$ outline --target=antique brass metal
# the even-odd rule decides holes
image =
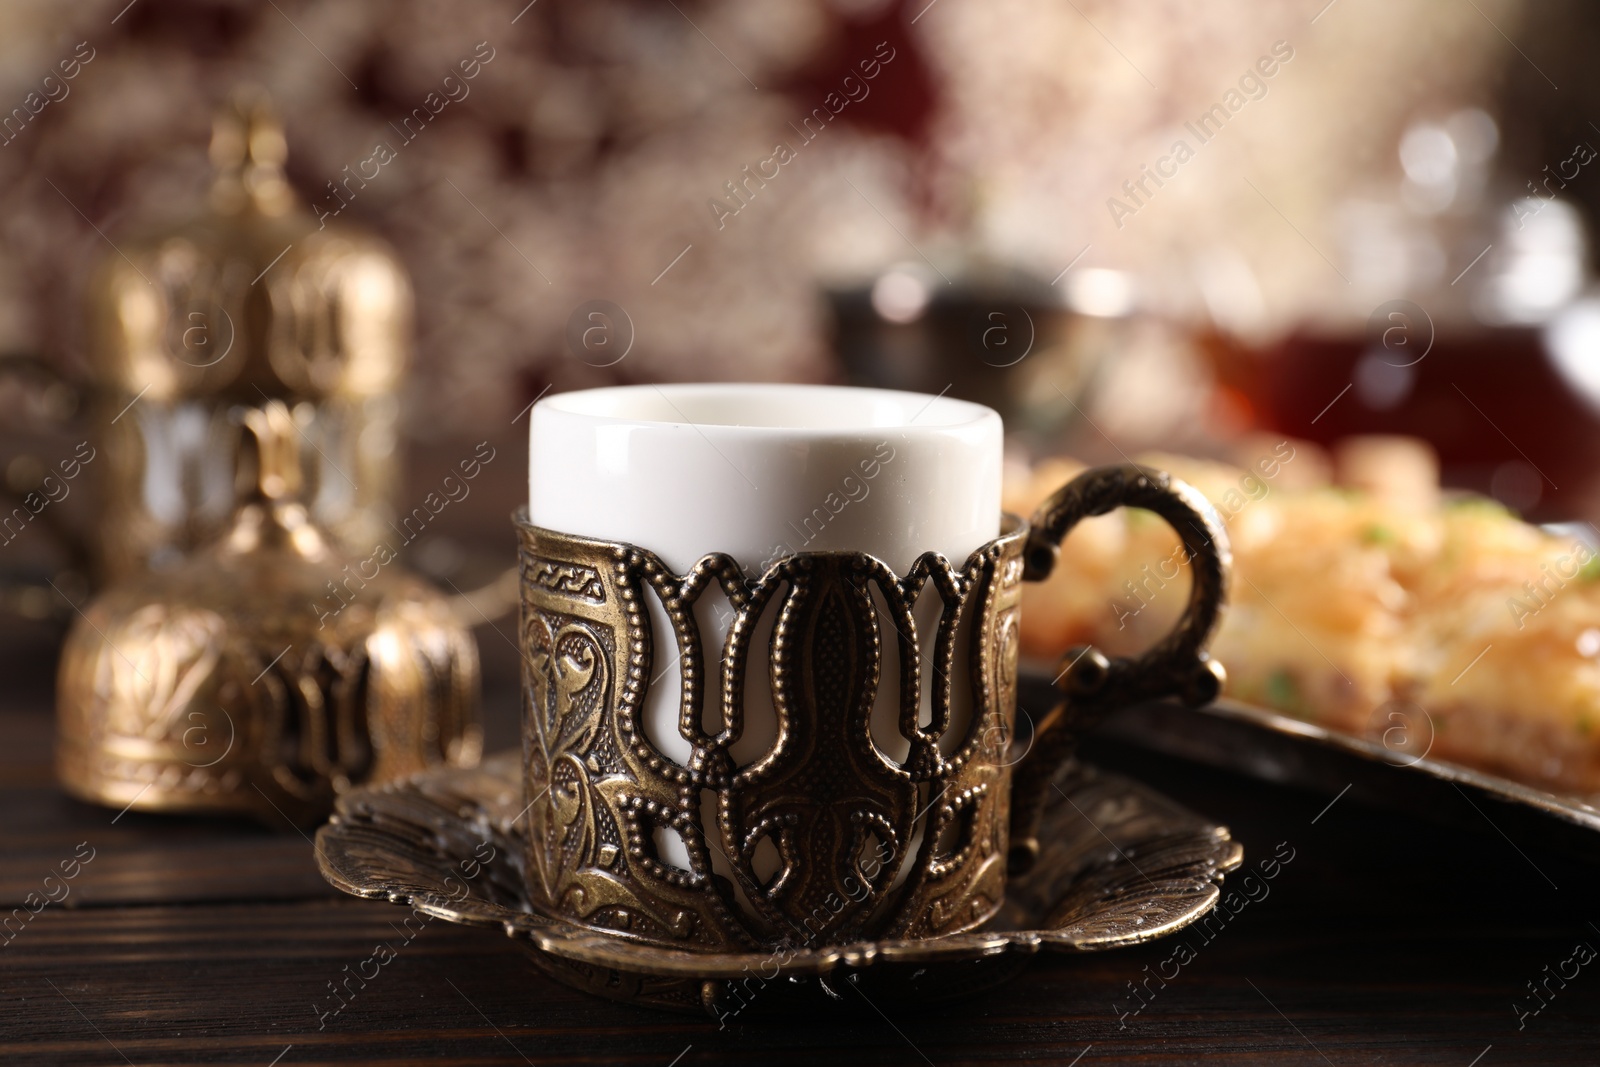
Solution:
[[[216,170],[208,210],[175,227],[119,237],[92,281],[90,301],[93,424],[104,464],[102,514],[93,548],[101,582],[173,563],[226,528],[234,510],[235,433],[228,419],[231,408],[280,398],[290,406],[308,442],[305,504],[310,515],[343,548],[368,551],[383,536],[398,478],[398,387],[410,344],[411,291],[404,270],[389,246],[356,227],[314,217],[300,206],[283,173],[286,139],[263,95],[244,91],[215,120],[210,155]]]
[[[644,548],[539,529],[519,516],[528,824],[526,870],[532,896],[563,922],[661,948],[720,953],[844,943],[861,938],[936,939],[979,927],[1003,906],[1008,862],[1022,870],[1040,853],[1037,825],[1046,789],[1083,723],[1124,700],[1172,693],[1197,701],[1213,697],[1220,670],[1202,651],[1220,611],[1229,554],[1219,520],[1200,494],[1155,472],[1122,466],[1086,472],[1041,509],[1036,529],[1008,517],[1005,532],[956,567],[934,552],[922,555],[903,578],[871,555],[807,552],[783,558],[750,582],[729,555],[709,554],[680,577]],[[1054,547],[1078,519],[1123,505],[1152,508],[1172,522],[1192,551],[1196,579],[1184,620],[1171,636],[1138,660],[1115,662],[1090,652],[1066,672],[1068,703],[1038,727],[1034,753],[1021,763],[1014,818],[1008,740],[1015,724],[1019,585],[1026,574],[1047,572]],[[647,736],[642,717],[646,693],[664,667],[675,662],[679,676],[679,733],[693,753],[683,764],[668,759]],[[769,677],[778,729],[765,754],[740,766],[731,753],[745,728],[746,688]],[[871,717],[880,684],[896,687],[899,733],[910,749],[903,761],[887,757],[872,738]],[[707,654],[694,606],[715,582],[734,613],[725,646]],[[930,587],[942,603],[932,662],[924,662],[912,605]],[[662,832],[677,834],[688,850],[688,870],[666,864],[655,844]],[[675,648],[657,649],[647,599],[664,608]],[[753,858],[766,840],[781,860],[776,874],[761,878]],[[950,738],[956,698],[971,704],[964,733]],[[751,647],[766,614],[774,617],[770,648]],[[897,644],[899,676],[885,678],[885,641]],[[931,674],[931,721],[921,722],[923,677]],[[720,711],[720,730],[704,726],[707,701]]]
[[[1080,738],[1110,711],[1167,696],[1177,696],[1193,707],[1217,698],[1226,677],[1224,667],[1204,651],[1226,605],[1232,563],[1231,550],[1220,518],[1201,492],[1167,473],[1129,464],[1085,471],[1046,500],[1031,516],[1024,555],[1024,580],[1041,581],[1052,572],[1063,540],[1078,521],[1126,506],[1150,510],[1161,516],[1179,536],[1191,578],[1190,595],[1181,618],[1170,633],[1138,658],[1109,658],[1088,645],[1067,649],[1060,662],[1055,682],[1066,698],[1036,725],[1034,757],[1019,766],[1013,793],[1011,870],[1025,871],[1042,848],[1037,828],[1054,768],[1074,751]]]
[[[1165,937],[1201,919],[1217,904],[1225,874],[1240,865],[1243,850],[1226,829],[1188,811],[1141,784],[1071,761],[1054,779],[1041,824],[1039,861],[1028,874],[1012,879],[1000,912],[976,930],[935,939],[875,939],[835,945],[798,944],[774,950],[683,951],[600,932],[566,919],[521,868],[529,843],[522,753],[511,751],[492,756],[476,769],[435,768],[405,782],[352,791],[338,798],[336,816],[316,834],[317,860],[324,877],[344,892],[406,906],[423,921],[429,916],[506,933],[525,947],[541,972],[577,989],[642,1007],[750,1019],[863,1007],[847,982],[880,1006],[928,1005],[978,994],[1008,981],[1040,950],[1069,953],[1115,949]]]
[[[706,556],[685,578],[672,575],[648,550],[546,531],[519,521],[524,585],[525,716],[531,821],[529,871],[561,914],[575,921],[653,943],[723,950],[794,941],[827,943],[867,935],[926,937],[968,928],[991,916],[1003,897],[1004,768],[982,751],[985,740],[1008,735],[1014,688],[1022,535],[1020,526],[976,552],[961,570],[928,553],[901,580],[871,556],[842,553],[799,554],[782,559],[751,584],[727,555]],[[684,767],[662,756],[646,737],[641,715],[648,682],[673,653],[654,649],[647,596],[659,597],[672,624],[682,684],[679,732],[694,748]],[[743,733],[745,679],[764,676],[769,650],[749,647],[759,619],[770,608],[777,613],[770,653],[779,732],[769,755],[747,767],[736,767],[729,750]],[[902,661],[900,730],[912,747],[902,766],[884,758],[869,738],[869,720],[881,669],[881,641],[896,639]],[[910,607],[928,584],[944,602],[931,724],[919,726],[921,657]],[[736,612],[719,667],[709,672],[692,606],[713,580]],[[972,661],[974,704],[967,736],[947,757],[938,746],[951,718],[952,659],[962,652]],[[655,853],[656,830],[679,833],[695,869],[668,868]],[[775,845],[784,869],[769,880],[758,878],[752,858],[764,837]],[[944,854],[911,848],[924,809],[926,835],[959,842]],[[722,707],[725,728],[713,736],[701,724],[708,695]],[[870,590],[885,597],[896,634],[886,638]],[[716,796],[716,824],[702,826],[704,792]],[[711,849],[726,857],[729,875],[714,874]],[[735,884],[754,909],[744,915],[735,900]],[[896,892],[890,890],[904,866],[910,872]]]
[[[113,586],[83,609],[65,644],[58,683],[58,771],[65,786],[79,797],[121,809],[249,813],[271,823],[311,824],[326,816],[336,794],[355,784],[391,780],[434,765],[470,766],[480,758],[481,736],[476,721],[478,670],[475,642],[440,595],[389,560],[357,562],[335,549],[301,504],[301,438],[285,404],[244,410],[244,500],[222,537],[172,570],[137,575]]]

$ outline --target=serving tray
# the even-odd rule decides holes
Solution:
[[[571,924],[546,912],[523,881],[524,791],[519,752],[503,752],[474,769],[438,768],[397,783],[347,793],[315,840],[319,868],[332,885],[356,896],[386,900],[452,922],[501,930],[528,950],[535,965],[547,975],[588,992],[648,1007],[705,1013],[722,1020],[747,1008],[788,1012],[858,995],[871,1001],[929,1003],[979,993],[1009,981],[1041,948],[1067,953],[1105,950],[1142,943],[1179,930],[1203,916],[1216,904],[1225,873],[1239,866],[1243,851],[1226,830],[1132,780],[1079,763],[1067,765],[1053,783],[1059,796],[1041,822],[1043,850],[1032,872],[1011,881],[1003,908],[992,921],[969,933],[921,941],[885,940],[775,951],[712,953],[665,949]]]
[[[1113,711],[1096,729],[1093,736],[1247,774],[1255,778],[1381,806],[1404,808],[1408,813],[1444,823],[1498,833],[1520,849],[1549,848],[1589,860],[1600,859],[1600,809],[1586,797],[1557,794],[1453,762],[1410,753],[1241,702],[1223,699],[1197,709],[1164,700]],[[1019,673],[1019,719],[1038,721],[1060,698],[1046,667],[1024,664]]]

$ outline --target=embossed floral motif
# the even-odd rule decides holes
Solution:
[[[100,657],[96,687],[115,713],[107,720],[109,729],[124,736],[179,742],[187,723],[186,714],[202,689],[208,685],[220,654],[218,639],[224,630],[223,620],[213,612],[169,609],[166,605],[154,604],[139,609],[124,622],[124,629],[130,639],[121,643],[132,649],[132,658],[120,654]]]
[[[545,803],[534,805],[536,839],[544,846],[536,852],[542,884],[552,900],[561,900],[567,891],[582,892],[569,877],[580,868],[602,866],[595,814],[595,799],[589,787],[590,770],[585,762],[601,726],[604,704],[600,697],[607,685],[608,661],[598,637],[586,625],[556,620],[537,612],[526,622],[529,737],[538,749],[531,764],[538,778],[532,788],[542,792]]]

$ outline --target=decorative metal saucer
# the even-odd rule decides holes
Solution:
[[[525,794],[519,752],[498,753],[475,769],[437,768],[388,785],[351,791],[338,800],[335,817],[317,833],[316,852],[321,872],[334,886],[353,895],[413,906],[413,911],[467,925],[499,928],[526,946],[540,971],[578,989],[638,1005],[728,1017],[752,1005],[752,1016],[843,995],[844,981],[873,1001],[927,1004],[982,992],[1013,978],[1040,948],[1066,952],[1096,951],[1138,944],[1169,934],[1199,919],[1217,903],[1224,874],[1241,864],[1243,850],[1227,831],[1136,782],[1074,761],[1054,781],[1062,800],[1046,807],[1040,828],[1041,854],[1032,871],[1011,881],[1000,913],[976,931],[927,940],[885,940],[757,952],[695,952],[664,949],[592,931],[551,916],[528,891],[523,875]]]

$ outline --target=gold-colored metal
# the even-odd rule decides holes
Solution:
[[[1201,492],[1164,472],[1130,464],[1095,468],[1076,477],[1041,504],[1030,520],[1025,551],[1025,580],[1041,581],[1051,574],[1064,539],[1078,522],[1125,506],[1145,509],[1160,515],[1179,536],[1191,578],[1189,598],[1177,625],[1160,642],[1136,658],[1110,658],[1086,645],[1066,650],[1055,678],[1064,700],[1036,725],[1033,757],[1019,768],[1013,794],[1011,869],[1025,871],[1043,847],[1037,828],[1055,767],[1074,753],[1079,740],[1112,710],[1175,695],[1192,707],[1215,700],[1225,680],[1224,668],[1204,651],[1225,609],[1232,563],[1231,550],[1221,519]]]
[[[711,554],[680,578],[645,549],[542,530],[519,520],[524,595],[521,628],[525,657],[525,722],[531,826],[528,872],[564,918],[633,939],[676,947],[712,950],[847,940],[862,936],[931,937],[971,928],[991,916],[1003,900],[1009,768],[983,751],[1012,728],[1023,534],[1019,522],[957,569],[932,552],[919,558],[903,580],[871,556],[847,553],[797,554],[774,563],[759,580],[747,584],[732,557]],[[665,758],[647,738],[641,715],[651,678],[675,658],[681,680],[679,733],[694,751],[684,766]],[[898,726],[911,751],[904,761],[889,760],[871,739],[870,719],[883,665],[883,641],[897,643],[900,661]],[[729,752],[745,730],[745,678],[765,677],[769,660],[778,731],[767,754],[744,767]],[[708,658],[694,614],[695,603],[714,580],[734,612],[726,648]],[[911,605],[930,583],[944,604],[934,664],[924,664]],[[946,755],[939,745],[952,719],[952,677],[958,655],[970,666],[971,721]],[[676,832],[689,851],[691,870],[668,867],[656,851],[659,830]],[[658,598],[671,623],[676,649],[656,650],[648,615],[648,597]],[[753,860],[764,838],[776,849],[782,869],[763,880]],[[935,679],[930,724],[920,726],[922,673]],[[766,611],[775,612],[770,651],[750,644]],[[703,727],[707,698],[721,707],[722,729],[713,735]],[[702,819],[703,795],[715,797],[715,824]],[[875,609],[874,591],[887,603],[887,621]],[[725,873],[714,871],[713,849],[726,861]],[[920,832],[931,846],[913,849]]]
[[[1046,788],[1076,739],[1072,726],[1126,700],[1170,693],[1209,700],[1220,672],[1201,651],[1219,615],[1229,557],[1220,522],[1198,493],[1164,476],[1128,466],[1087,471],[1042,510],[1037,531],[1008,516],[1005,532],[957,568],[933,552],[919,557],[903,579],[869,554],[803,552],[778,561],[752,582],[728,555],[708,554],[684,576],[673,575],[648,549],[536,528],[519,515],[528,815],[527,878],[555,918],[618,938],[673,950],[722,953],[843,943],[861,938],[940,939],[981,926],[1003,905],[1008,865],[1024,870],[1042,850],[1037,828]],[[1172,522],[1193,552],[1194,583],[1188,611],[1174,634],[1139,659],[1114,663],[1095,653],[1066,672],[1069,703],[1041,724],[1034,753],[1022,763],[1012,815],[1012,762],[1006,754],[1016,711],[1018,600],[1024,574],[1047,570],[1055,546],[1077,520],[1124,504],[1152,508]],[[682,764],[667,758],[647,735],[643,720],[646,695],[665,667],[678,669],[678,732],[692,752]],[[747,687],[768,681],[778,725],[766,752],[741,764],[732,754],[747,725]],[[723,649],[705,649],[695,607],[715,582],[734,614]],[[910,754],[892,760],[875,741],[871,719],[881,684],[896,693],[898,732]],[[912,606],[930,584],[943,606],[927,663]],[[668,865],[656,846],[663,833],[678,835],[688,854],[688,869]],[[649,601],[664,609],[675,648],[657,649]],[[755,857],[765,843],[777,857],[777,872],[762,878]],[[752,647],[764,617],[772,623],[770,647]],[[931,674],[931,708],[924,726],[923,677]],[[965,726],[952,728],[957,703],[971,706]],[[888,641],[896,645],[897,674],[886,670]],[[704,725],[707,703],[719,712],[715,731]]]
[[[210,150],[216,174],[207,211],[173,228],[119,238],[117,251],[106,255],[92,283],[90,305],[96,443],[105,461],[103,510],[94,551],[103,581],[172,564],[225,529],[235,508],[232,407],[282,399],[292,408],[300,434],[310,443],[306,503],[310,516],[344,548],[367,552],[383,535],[397,481],[397,390],[410,343],[411,293],[404,270],[388,245],[352,226],[305,212],[284,179],[285,137],[262,94],[245,92],[217,116]],[[351,198],[365,181],[358,176],[338,175],[337,195]]]
[[[326,816],[336,794],[356,784],[389,780],[440,764],[471,766],[481,755],[481,735],[476,719],[478,672],[476,644],[440,594],[398,569],[391,556],[357,560],[335,549],[299,500],[302,475],[300,431],[286,405],[276,401],[244,411],[243,502],[220,538],[172,570],[134,576],[112,587],[83,610],[64,647],[58,685],[58,771],[68,790],[90,801],[155,811],[213,811],[253,814],[271,823],[311,824]]]
[[[978,929],[935,939],[880,938],[837,944],[798,944],[769,951],[736,946],[719,951],[684,951],[596,930],[564,918],[536,879],[524,880],[521,858],[529,849],[522,752],[498,753],[473,770],[436,768],[406,781],[341,795],[334,818],[316,834],[316,854],[323,876],[346,893],[408,906],[416,914],[503,932],[519,942],[544,974],[584,991],[643,1007],[707,1014],[718,1020],[821,1011],[836,1003],[859,1003],[846,981],[879,1006],[928,1004],[982,993],[1012,979],[1039,950],[1074,953],[1126,947],[1161,938],[1202,919],[1219,901],[1225,873],[1239,867],[1243,851],[1226,829],[1182,808],[1146,786],[1072,762],[1055,777],[1040,827],[1042,852],[1029,874],[1012,879],[1001,911]]]

